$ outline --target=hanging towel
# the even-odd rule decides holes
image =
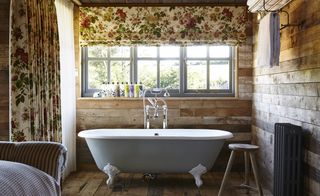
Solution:
[[[271,12],[261,19],[259,27],[258,37],[257,66],[278,66],[279,64],[280,46],[280,27],[279,14],[275,12]]]

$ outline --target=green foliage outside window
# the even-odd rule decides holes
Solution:
[[[95,46],[86,48],[84,53],[87,67],[87,89],[94,89],[101,90],[105,88],[105,83],[137,82],[143,84],[145,88],[153,88],[157,87],[170,89],[182,93],[185,91],[196,92],[209,92],[212,90],[223,90],[230,91],[231,76],[232,70],[231,57],[229,52],[230,46],[196,46],[192,46],[183,48],[184,52],[180,53],[181,47],[174,46],[154,47],[143,46],[131,47],[113,47]],[[184,90],[180,84],[185,84]],[[187,55],[184,57],[180,56],[183,54]]]

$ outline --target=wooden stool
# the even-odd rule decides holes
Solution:
[[[245,144],[229,144],[229,149],[232,149],[231,153],[226,170],[223,178],[221,186],[219,191],[218,196],[222,196],[222,193],[224,188],[234,160],[235,151],[242,151],[244,152],[245,164],[245,182],[239,186],[241,187],[248,188],[256,190],[259,192],[259,196],[263,196],[261,185],[259,181],[257,166],[254,153],[259,149],[259,147],[255,145]],[[257,188],[256,188],[249,186],[249,155],[251,162],[255,181]]]

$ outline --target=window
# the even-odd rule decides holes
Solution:
[[[228,46],[210,46],[205,45],[180,47],[181,46],[167,46],[140,46],[130,47],[126,46],[116,47],[90,46],[82,48],[82,63],[83,67],[82,96],[91,96],[96,91],[103,89],[106,82],[138,82],[143,84],[145,88],[154,88],[156,87],[169,89],[171,96],[234,96],[235,87],[234,74],[234,47]]]
[[[180,47],[176,46],[168,46],[156,47],[152,46],[148,47],[142,46],[136,48],[137,52],[137,81],[142,82],[145,88],[152,88],[157,87],[170,89],[171,91],[175,90],[177,93],[180,88]]]

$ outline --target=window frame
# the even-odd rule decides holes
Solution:
[[[132,67],[133,67],[134,73],[133,77],[136,82],[138,78],[138,61],[141,60],[152,60],[157,61],[157,89],[160,85],[160,61],[169,60],[178,60],[180,65],[179,66],[179,84],[180,88],[178,89],[169,89],[170,95],[176,97],[180,95],[181,88],[182,82],[182,76],[181,69],[182,65],[181,60],[181,53],[182,47],[179,48],[179,57],[160,57],[160,48],[159,46],[155,46],[157,47],[157,53],[156,57],[138,57],[138,47],[140,46],[135,46],[131,48],[133,48],[135,52],[134,53],[134,63]]]
[[[229,57],[227,58],[210,57],[209,52],[210,46],[216,46],[214,45],[202,45],[206,47],[207,53],[206,57],[196,58],[187,58],[187,46],[180,46],[180,52],[179,57],[160,57],[160,47],[156,45],[157,49],[157,57],[138,57],[138,46],[130,46],[130,57],[110,57],[110,46],[108,49],[107,57],[88,57],[88,47],[81,47],[81,65],[82,69],[81,73],[82,77],[81,82],[81,97],[92,97],[94,92],[95,92],[101,89],[88,89],[89,82],[88,77],[88,62],[91,60],[95,60],[108,61],[108,82],[111,82],[110,71],[111,66],[109,62],[113,60],[126,61],[130,60],[130,81],[136,82],[138,78],[138,60],[153,60],[157,61],[157,86],[161,85],[160,84],[160,60],[180,60],[180,67],[179,79],[180,87],[179,89],[170,89],[169,91],[172,97],[235,97],[236,85],[236,46],[229,46]],[[207,89],[194,90],[192,89],[187,89],[187,60],[201,60],[206,61],[207,67]],[[215,60],[224,60],[229,62],[229,89],[210,89],[210,62]]]
[[[184,92],[190,96],[195,96],[195,97],[199,96],[208,97],[214,96],[213,97],[231,97],[235,96],[235,68],[236,70],[235,63],[235,46],[229,46],[229,58],[217,57],[210,57],[209,52],[209,50],[210,46],[214,46],[215,45],[206,45],[206,53],[207,53],[206,57],[193,58],[187,57],[187,54],[184,54],[184,67],[183,65],[185,79],[184,80]],[[207,79],[206,83],[207,89],[201,89],[197,90],[189,89],[187,87],[188,78],[187,77],[187,61],[189,60],[193,60],[206,61],[207,66],[206,69]],[[215,60],[219,60],[228,61],[229,63],[229,89],[210,89],[210,61],[214,61]],[[187,51],[186,47],[183,48],[185,48],[184,52],[187,53]]]

